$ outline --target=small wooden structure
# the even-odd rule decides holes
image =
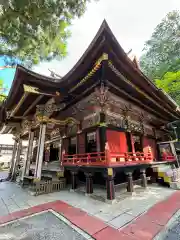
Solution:
[[[65,182],[65,178],[62,178],[59,180],[40,181],[34,182],[31,188],[31,193],[36,196],[40,195],[41,194],[45,194],[55,192],[57,192],[65,188],[66,184]]]

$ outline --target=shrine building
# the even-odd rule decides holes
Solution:
[[[146,187],[146,171],[154,164],[161,161],[160,154],[157,149],[157,141],[169,141],[169,133],[166,128],[167,123],[180,119],[180,111],[178,105],[166,94],[155,86],[141,71],[136,60],[131,60],[121,47],[105,21],[104,21],[95,37],[76,65],[62,78],[46,77],[18,65],[11,88],[7,97],[1,107],[1,134],[10,133],[14,135],[15,141],[10,172],[13,178],[20,160],[23,140],[29,140],[27,155],[24,162],[21,180],[28,178],[31,170],[32,178],[40,181],[45,176],[54,177],[63,171],[67,184],[71,184],[71,189],[76,190],[79,184],[84,184],[86,194],[92,194],[95,184],[105,186],[107,200],[113,200],[115,196],[115,186],[123,182],[127,183],[127,191],[133,192],[133,180],[142,179],[142,186]]]

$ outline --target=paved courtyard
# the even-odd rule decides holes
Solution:
[[[46,229],[42,231],[42,226],[47,225],[43,221],[52,218],[46,228],[50,228],[55,226],[59,229],[54,229],[55,235],[60,236],[62,231],[69,231],[69,237],[73,232],[74,238],[67,238],[67,240],[74,239],[91,239],[90,235],[95,239],[100,239],[104,240],[109,239],[111,234],[111,240],[122,239],[134,240],[137,239],[151,240],[161,231],[163,232],[167,223],[175,212],[180,209],[180,192],[167,188],[151,185],[145,192],[141,189],[137,189],[135,195],[126,197],[126,198],[112,205],[87,197],[82,194],[65,190],[55,193],[47,194],[49,195],[32,196],[26,191],[14,183],[6,182],[2,182],[0,185],[0,223],[9,224],[0,228],[0,239],[4,239],[2,234],[5,234],[7,228],[12,230],[8,232],[13,236],[22,231],[23,226],[29,229],[30,225],[37,230],[36,239],[59,239],[57,238],[52,238],[52,231]],[[28,237],[27,236],[31,236],[31,231],[29,230],[25,238],[8,238],[13,240],[18,239],[24,239],[29,240],[34,238]],[[48,211],[52,210],[60,216],[58,219],[49,212]],[[46,210],[46,213],[43,220],[43,215],[33,216],[33,214],[41,213]],[[15,228],[15,223],[8,223],[8,222],[14,220],[18,221],[18,228]],[[65,220],[69,220],[70,225],[62,221],[63,216]],[[29,216],[25,221],[20,218]],[[42,236],[43,231],[45,235],[41,238],[37,238],[37,236]],[[40,221],[40,225],[36,224],[36,221]],[[72,224],[79,229],[72,228]],[[167,239],[160,236],[160,240]],[[45,238],[45,236],[51,236],[51,238]],[[79,233],[80,228],[83,232]],[[82,235],[86,232],[86,236]]]
[[[64,190],[60,192],[53,193],[46,195],[41,195],[36,197],[31,195],[25,190],[24,190],[18,185],[14,183],[6,182],[2,182],[0,185],[0,216],[6,215],[10,213],[35,206],[41,204],[54,201],[59,200],[63,201],[75,207],[83,210],[89,214],[97,217],[106,222],[111,226],[118,229],[127,223],[131,222],[135,218],[145,212],[156,203],[166,198],[172,194],[174,190],[166,188],[161,188],[157,186],[150,186],[148,190],[145,191],[141,189],[137,190],[137,194],[131,197],[126,198],[115,204],[111,205],[90,198],[78,193],[74,192],[69,192],[68,190]]]

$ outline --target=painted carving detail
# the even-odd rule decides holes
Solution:
[[[82,122],[82,129],[83,129],[93,126],[98,125],[100,122],[100,114],[98,113],[94,113],[85,117],[84,118]]]
[[[129,118],[127,122],[127,131],[130,131],[131,133],[131,131],[143,133],[144,129],[143,124],[142,122],[137,122]]]
[[[57,128],[53,130],[50,135],[51,139],[52,139],[60,135],[60,131],[59,128]]]
[[[67,127],[67,134],[68,136],[76,134],[78,129],[77,124],[69,124]]]
[[[111,125],[122,128],[125,128],[125,120],[123,116],[119,114],[108,111],[107,110],[106,117],[106,123],[109,125]]]

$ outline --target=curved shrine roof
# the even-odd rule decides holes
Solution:
[[[95,37],[80,59],[70,71],[63,77],[58,79],[58,78],[47,77],[34,72],[19,65],[17,67],[13,82],[9,93],[3,107],[11,111],[20,101],[24,93],[24,86],[30,86],[37,89],[40,94],[29,94],[24,100],[22,104],[23,110],[18,114],[22,116],[25,109],[30,108],[30,104],[35,101],[36,104],[42,104],[46,102],[54,95],[60,96],[58,101],[63,101],[64,99],[69,102],[73,99],[82,94],[82,92],[98,81],[101,73],[97,73],[100,69],[101,65],[98,69],[97,59],[102,58],[103,54],[107,56],[107,61],[106,68],[111,67],[111,72],[113,69],[113,74],[117,74],[115,78],[114,75],[110,76],[110,70],[105,72],[109,74],[105,77],[109,83],[113,83],[119,89],[121,84],[125,91],[130,92],[134,98],[138,98],[141,102],[144,97],[146,105],[150,105],[158,111],[158,109],[163,113],[168,115],[170,120],[174,120],[180,118],[180,112],[177,111],[177,104],[173,102],[170,98],[154,85],[141,71],[137,66],[136,62],[131,61],[120,45],[110,29],[106,21],[104,21]],[[91,78],[96,74],[96,82]],[[2,110],[2,115],[4,118],[4,111]]]

